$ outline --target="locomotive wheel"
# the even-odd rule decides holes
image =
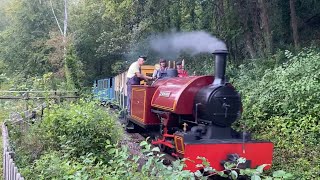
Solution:
[[[158,146],[161,152],[165,152],[167,148],[165,145],[161,144],[158,145]]]
[[[125,128],[128,133],[134,133],[136,130],[135,124],[131,122],[127,116],[125,114],[125,118],[124,116],[125,120],[124,121]]]
[[[129,133],[135,133],[136,132],[135,125],[133,123],[129,122],[126,126],[126,131]]]
[[[166,146],[162,144],[158,144],[157,147],[159,147],[160,151],[162,152],[166,152],[167,151],[167,147]],[[156,135],[154,138],[154,140],[160,139],[164,138],[160,135]]]

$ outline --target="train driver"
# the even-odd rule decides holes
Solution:
[[[180,61],[179,60],[176,64],[176,68],[178,72],[178,77],[187,77],[188,76],[188,72],[187,71],[183,69],[182,62]]]
[[[160,67],[155,69],[153,73],[152,77],[156,79],[159,78],[165,77],[166,76],[167,66],[167,61],[164,59],[160,59],[159,63],[160,65]]]
[[[132,85],[139,85],[141,80],[153,80],[153,78],[148,76],[143,75],[141,72],[141,66],[143,65],[147,58],[146,56],[139,56],[138,60],[132,63],[129,68],[127,74],[127,106],[128,114],[130,114],[131,107],[130,109],[131,103],[132,89]]]

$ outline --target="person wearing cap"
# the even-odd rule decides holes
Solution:
[[[140,85],[140,81],[144,79],[145,80],[151,80],[154,78],[147,76],[143,75],[141,72],[141,66],[143,65],[147,58],[146,56],[139,56],[138,60],[132,63],[129,68],[127,74],[127,109],[129,114],[130,114],[131,106],[132,87],[132,85]]]
[[[153,73],[152,77],[155,78],[155,79],[164,77],[166,75],[167,67],[167,63],[165,59],[160,59],[159,63],[160,65],[160,67],[158,69],[156,68]]]
[[[178,72],[178,77],[187,77],[188,75],[187,71],[183,69],[182,64],[181,60],[180,62],[179,60],[176,64],[176,68]]]

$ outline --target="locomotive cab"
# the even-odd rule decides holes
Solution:
[[[171,78],[179,76],[178,75],[178,71],[177,70],[172,68],[168,68],[165,73],[161,73],[159,78],[157,79]]]

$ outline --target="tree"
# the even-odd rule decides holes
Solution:
[[[258,0],[261,13],[260,18],[261,16],[261,27],[263,31],[264,37],[264,41],[266,49],[266,53],[268,54],[272,54],[273,50],[272,35],[269,20],[268,5],[266,1],[264,0]]]
[[[290,8],[290,15],[291,21],[292,35],[293,39],[295,48],[298,49],[299,47],[299,41],[298,26],[297,17],[295,7],[295,0],[289,0]]]
[[[33,0],[28,1],[26,0],[20,1],[13,1],[7,4],[6,16],[10,23],[2,33],[3,40],[1,43],[2,48],[0,55],[8,66],[8,74],[13,74],[18,73],[24,76],[30,76],[42,74],[49,70],[49,66],[47,59],[47,54],[50,50],[45,45],[46,40],[49,36],[49,32],[52,28],[52,22],[50,16],[48,14],[49,8],[45,2],[39,3],[39,1]]]

